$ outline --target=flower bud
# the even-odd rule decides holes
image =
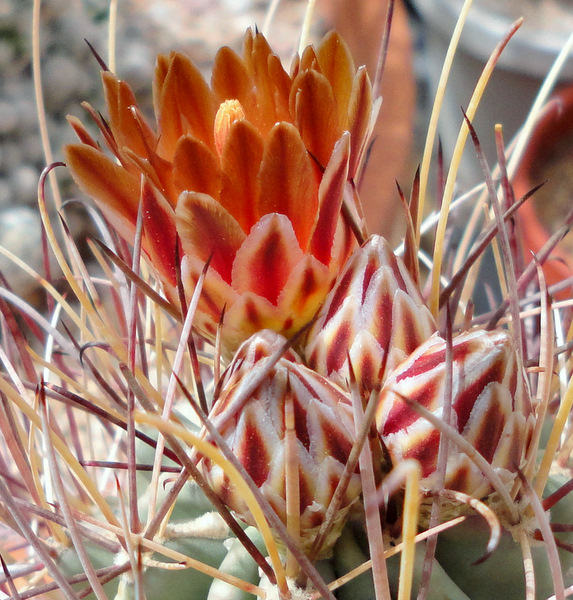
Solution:
[[[532,432],[533,410],[527,383],[509,334],[505,330],[487,331],[477,329],[462,333],[453,340],[451,426],[458,432],[492,465],[503,481],[509,484],[513,482],[517,469],[522,465]],[[409,458],[418,459],[422,468],[422,485],[426,490],[435,487],[440,432],[403,399],[418,403],[439,418],[443,417],[446,380],[446,341],[436,334],[424,343],[389,375],[381,392],[376,420],[378,430],[394,464]],[[444,487],[480,498],[487,496],[492,490],[490,482],[468,457],[450,442]]]
[[[285,343],[286,339],[268,329],[253,336],[241,346],[222,379],[210,417],[212,422],[282,521],[287,525],[287,489],[285,412],[288,404],[292,403],[296,441],[300,519],[300,544],[305,552],[309,553],[344,469],[352,447],[354,431],[350,401],[345,392],[301,363],[295,352],[288,350],[253,391],[253,381],[268,364],[269,357]],[[202,465],[208,479],[225,504],[249,524],[255,523],[243,498],[238,494],[227,476],[219,467],[204,459]],[[318,552],[318,557],[327,555],[340,533],[350,508],[360,496],[359,474],[353,473],[324,545]]]
[[[384,381],[385,374],[402,361],[436,330],[435,323],[421,296],[420,292],[401,259],[395,256],[385,239],[379,236],[372,236],[363,246],[354,252],[324,303],[319,317],[308,334],[305,354],[309,366],[342,386],[348,381],[348,355],[362,392],[366,395]]]
[[[246,118],[244,110],[240,102],[235,99],[222,102],[215,116],[214,123],[214,142],[219,156],[223,155],[223,149],[229,133],[232,123]]]

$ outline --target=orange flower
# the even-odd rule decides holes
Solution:
[[[111,223],[128,241],[132,241],[139,207],[143,210],[144,250],[164,283],[166,295],[174,301],[176,280],[176,243],[180,239],[181,269],[186,293],[191,294],[206,260],[212,257],[195,323],[197,330],[210,340],[214,337],[224,306],[223,345],[228,354],[254,332],[267,327],[288,336],[310,320],[330,289],[333,280],[356,243],[340,212],[347,180],[352,179],[361,163],[375,111],[370,83],[364,68],[356,70],[344,42],[334,33],[328,34],[316,48],[308,47],[287,74],[261,34],[246,31],[243,59],[227,47],[220,50],[215,60],[210,87],[192,62],[181,53],[159,56],[154,83],[155,128],[147,124],[128,85],[107,70],[102,74],[109,116],[107,122],[88,106],[110,152],[104,152],[77,118],[69,118],[82,143],[65,147],[67,163],[79,187],[96,201]]]

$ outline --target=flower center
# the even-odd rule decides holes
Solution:
[[[220,106],[216,114],[214,124],[214,134],[215,146],[220,157],[223,151],[224,145],[230,130],[231,125],[236,121],[241,120],[245,118],[245,112],[240,102],[234,98],[230,100],[225,100]]]

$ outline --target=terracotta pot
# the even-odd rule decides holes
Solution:
[[[467,107],[476,84],[491,53],[518,17],[524,16],[523,24],[505,48],[489,81],[473,122],[482,150],[491,165],[497,160],[494,130],[495,123],[503,124],[504,138],[509,142],[521,127],[548,71],[573,30],[573,3],[569,0],[474,0],[462,33],[455,59],[452,65],[440,118],[439,133],[446,159],[451,158],[463,119],[461,107]],[[432,97],[436,91],[446,52],[463,4],[463,0],[412,0],[423,20],[425,47],[424,59]],[[483,173],[472,144],[468,140],[456,182],[463,188],[468,189],[483,181]],[[562,81],[573,81],[573,60],[568,60],[561,74]]]
[[[400,241],[404,230],[402,209],[396,187],[397,180],[405,190],[409,190],[415,169],[410,162],[416,109],[416,87],[413,69],[413,54],[410,29],[407,12],[402,1],[398,0],[395,5],[387,58],[381,86],[383,101],[379,117],[374,132],[374,142],[359,190],[370,232],[383,234],[392,244]],[[317,5],[326,22],[327,28],[336,28],[347,42],[357,65],[366,65],[373,80],[388,6],[388,0],[320,0]]]
[[[569,85],[556,93],[533,131],[522,159],[513,180],[514,191],[517,198],[522,196],[541,183],[547,181],[518,211],[519,232],[526,262],[531,260],[531,252],[537,253],[543,246],[551,235],[563,225],[569,212],[573,209],[573,86]],[[569,233],[556,247],[544,265],[544,271],[549,285],[557,283],[568,277],[573,276],[573,239]]]

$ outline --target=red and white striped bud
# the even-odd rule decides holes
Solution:
[[[354,252],[327,298],[316,321],[308,334],[305,355],[309,366],[342,386],[346,386],[349,377],[348,366],[348,355],[362,392],[366,395],[377,386],[382,384],[387,373],[404,359],[436,331],[436,325],[402,260],[394,254],[385,239],[379,236],[372,236],[363,246]]]
[[[533,422],[533,411],[528,385],[510,336],[505,330],[487,331],[477,329],[462,333],[453,340],[451,425],[490,463],[503,481],[509,485],[514,480],[517,469],[522,465],[531,437]],[[430,422],[421,416],[403,398],[418,403],[438,417],[443,418],[446,378],[446,341],[437,335],[424,343],[389,375],[381,392],[376,420],[378,430],[394,464],[409,458],[418,459],[422,468],[422,487],[432,489],[436,484],[436,473],[440,433]],[[444,487],[481,498],[492,492],[491,484],[484,475],[466,455],[450,443]]]
[[[286,352],[253,391],[253,381],[268,364],[269,358],[286,342],[285,338],[270,330],[262,330],[243,343],[224,375],[210,417],[212,422],[282,521],[287,524],[287,494],[299,493],[300,525],[300,542],[304,552],[309,552],[342,475],[352,447],[354,430],[350,400],[344,391],[302,364],[294,351]],[[203,469],[210,483],[226,505],[249,524],[255,524],[250,512],[224,471],[204,458]],[[358,473],[353,473],[328,538],[319,554],[327,555],[339,535],[351,506],[358,500],[361,488]],[[295,450],[293,454],[298,464],[289,485],[286,464],[287,448],[285,418],[288,404],[294,413]]]

